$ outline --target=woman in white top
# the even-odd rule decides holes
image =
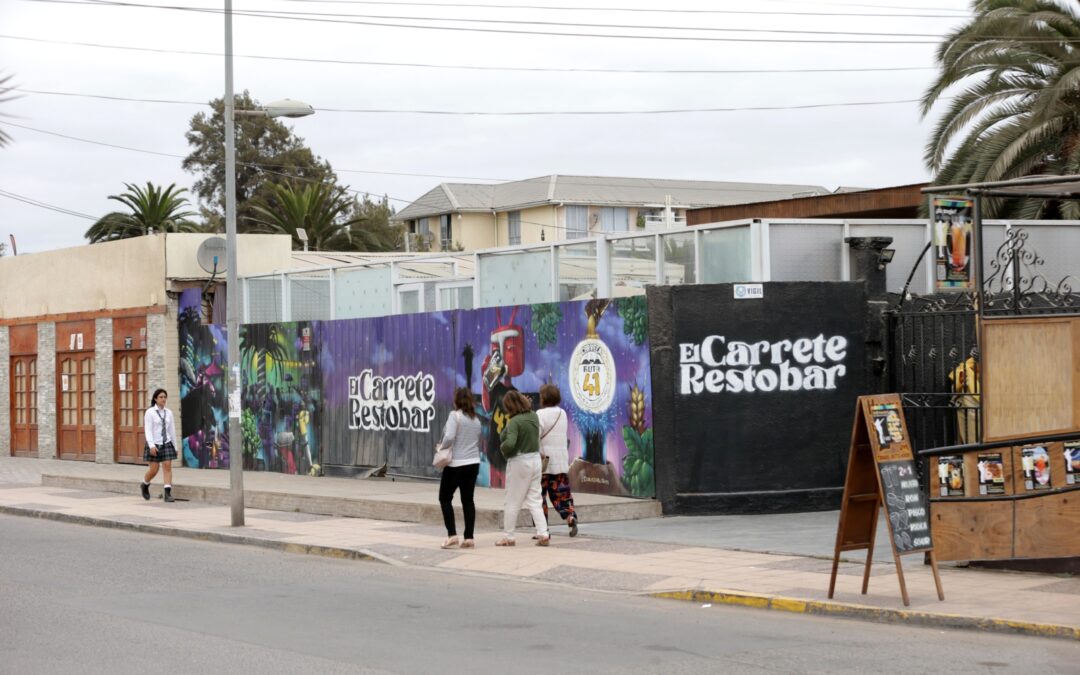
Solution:
[[[476,414],[474,399],[469,389],[462,387],[455,390],[453,410],[447,420],[443,437],[436,449],[451,448],[451,462],[443,470],[440,485],[439,500],[448,536],[441,545],[444,549],[459,546],[463,548],[475,548],[474,533],[475,516],[474,491],[480,464],[480,441],[482,426]],[[459,489],[465,523],[463,540],[458,539],[452,501],[454,491]]]
[[[552,384],[545,384],[539,389],[541,408],[537,413],[540,421],[540,453],[545,463],[541,480],[541,490],[570,528],[570,536],[575,537],[578,532],[577,521],[568,475],[569,468],[568,457],[568,421],[565,411],[560,408],[561,396],[559,388]],[[547,500],[542,503],[545,517],[548,511]]]
[[[166,407],[167,393],[164,389],[156,389],[153,394],[151,405],[144,415],[144,431],[146,444],[144,450],[144,460],[150,464],[141,484],[141,492],[144,499],[150,500],[149,484],[156,475],[160,465],[164,465],[164,502],[174,502],[171,492],[172,482],[172,461],[177,459],[175,422],[172,412]]]

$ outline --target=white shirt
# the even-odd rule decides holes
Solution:
[[[439,445],[439,448],[452,447],[451,461],[449,466],[456,467],[480,463],[479,447],[482,428],[479,418],[475,417],[471,418],[459,411],[455,410],[450,413],[447,420],[442,441]]]
[[[165,441],[176,443],[175,421],[172,411],[167,408],[161,409],[156,404],[148,408],[144,416],[144,431],[147,444],[151,447],[159,447],[162,443],[162,428],[165,427]]]
[[[566,413],[558,406],[543,407],[537,411],[540,428],[540,454],[548,459],[548,465],[544,473],[549,474],[569,473],[568,452],[568,421]]]

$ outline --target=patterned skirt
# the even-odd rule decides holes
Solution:
[[[157,445],[157,454],[152,456],[149,445],[144,445],[144,461],[152,463],[177,460],[177,453],[173,443],[169,442],[162,445]]]

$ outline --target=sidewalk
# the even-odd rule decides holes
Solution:
[[[876,556],[868,595],[859,595],[862,569],[860,552],[841,564],[834,601],[826,600],[831,562],[827,557],[734,550],[680,542],[657,542],[596,536],[592,529],[628,527],[630,523],[585,524],[579,537],[567,538],[565,526],[556,525],[550,548],[533,547],[528,528],[519,530],[515,548],[497,548],[495,528],[478,528],[476,550],[443,550],[438,547],[445,533],[439,525],[251,508],[246,509],[246,528],[231,528],[229,506],[196,501],[166,504],[161,500],[142,501],[133,482],[129,494],[33,483],[35,474],[67,475],[94,472],[117,482],[138,468],[68,463],[0,458],[0,512],[214,541],[257,545],[287,551],[374,560],[389,564],[433,569],[455,574],[483,574],[606,592],[646,594],[709,603],[727,603],[805,613],[936,626],[950,626],[1080,639],[1080,579],[949,567],[941,568],[946,601],[938,602],[931,574],[918,555],[904,558],[904,569],[912,604],[903,608],[893,565]],[[435,503],[437,485],[411,482],[408,489],[385,493],[399,504],[403,494],[420,495]],[[274,475],[265,477],[295,490],[328,480]],[[501,502],[501,491],[480,489],[485,504]],[[682,536],[693,537],[693,519],[679,519]],[[246,487],[261,484],[260,474],[245,474]],[[368,491],[367,481],[348,481],[354,490]],[[643,521],[652,531],[662,528],[664,520]]]

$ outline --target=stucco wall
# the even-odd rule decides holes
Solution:
[[[268,273],[291,268],[291,237],[286,235],[246,234],[238,236],[238,276],[244,276]],[[198,264],[196,254],[203,241],[212,236],[224,236],[203,234],[179,233],[166,235],[165,251],[166,263],[166,276],[173,279],[205,278],[209,276]],[[219,260],[222,267],[219,277],[223,275],[226,260]]]
[[[455,215],[454,221],[454,241],[462,244],[465,251],[470,251],[494,247],[496,243],[495,218],[491,213],[463,213]],[[505,236],[502,242],[505,243]]]

